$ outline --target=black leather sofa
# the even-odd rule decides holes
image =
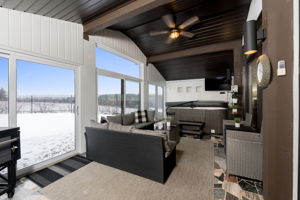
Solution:
[[[167,158],[165,157],[164,142],[164,138],[150,135],[136,134],[105,129],[86,127],[85,137],[86,137],[87,158],[91,160],[141,176],[158,182],[163,183],[166,181],[176,164],[176,147]]]

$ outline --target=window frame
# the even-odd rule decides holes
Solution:
[[[99,68],[95,65],[96,73],[96,97],[98,100],[98,88],[99,90],[98,80],[99,76],[105,76],[113,78],[121,79],[121,87],[121,91],[124,91],[121,94],[123,102],[122,101],[121,112],[123,114],[127,112],[125,112],[126,106],[126,81],[138,82],[140,86],[139,92],[139,96],[140,102],[139,108],[142,109],[144,108],[144,104],[143,100],[144,98],[143,94],[144,86],[143,88],[144,78],[144,64],[141,62],[135,59],[106,46],[101,44],[97,43],[95,49],[95,64],[97,59],[96,54],[96,48],[100,48],[111,53],[135,63],[139,66],[139,68],[140,78],[138,78],[120,73],[115,72]],[[96,106],[97,108],[96,113],[97,119],[99,122],[98,115],[99,117],[98,108],[98,101],[96,101],[97,105]]]
[[[124,79],[124,90],[123,88],[124,94],[124,114],[126,114],[126,107],[127,109],[126,104],[127,101],[126,98],[127,92],[126,94],[127,85],[126,85],[128,80],[130,82],[138,83],[139,87],[139,103],[138,110],[141,110],[141,82],[139,81],[135,81],[127,79]]]
[[[161,101],[162,105],[162,118],[164,118],[166,113],[165,108],[165,86],[163,85],[151,82],[149,82],[148,85],[148,105],[147,105],[149,109],[149,97],[150,95],[149,90],[149,86],[151,85],[155,87],[155,111],[156,115],[155,113],[156,120],[158,117],[158,104],[159,100],[158,89],[160,86],[162,89],[162,103]]]
[[[0,57],[8,59],[8,72],[7,76],[8,80],[8,86],[7,91],[8,89],[7,93],[8,101],[8,107],[7,120],[8,124],[6,124],[10,127],[11,127],[10,118],[10,97],[11,99],[10,94],[10,78],[11,80],[10,75],[10,56],[7,54],[1,53],[0,51]]]
[[[17,60],[21,60],[43,64],[65,69],[74,70],[74,81],[75,89],[74,87],[75,95],[75,105],[76,109],[75,113],[75,150],[55,157],[25,168],[17,170],[17,176],[22,176],[25,174],[31,173],[38,170],[43,169],[48,166],[74,156],[83,151],[82,141],[81,128],[81,117],[79,112],[80,108],[80,95],[81,97],[80,88],[80,64],[73,64],[59,59],[55,59],[45,56],[26,54],[22,52],[16,52],[8,50],[0,49],[0,56],[9,59],[8,82],[8,95],[9,99],[8,106],[9,104],[8,117],[9,127],[17,127],[17,64]]]

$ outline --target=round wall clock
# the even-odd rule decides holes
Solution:
[[[257,61],[257,66],[256,70],[257,74],[257,80],[258,86],[263,87],[261,88],[266,88],[269,84],[271,81],[272,70],[270,61],[267,55],[264,54],[260,56]]]

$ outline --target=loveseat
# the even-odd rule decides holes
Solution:
[[[108,122],[112,122],[118,124],[120,124],[126,126],[133,126],[138,129],[144,129],[153,130],[153,124],[160,120],[156,120],[155,122],[155,111],[149,110],[147,112],[147,122],[140,123],[136,123],[135,120],[135,114],[134,112],[126,114],[121,114],[113,116],[107,116],[107,118]]]
[[[99,125],[99,127],[86,127],[85,138],[86,136],[86,145],[87,149],[86,153],[88,159],[116,168],[156,181],[162,183],[166,181],[176,164],[176,142],[168,141],[167,143],[166,138],[154,131],[144,130],[146,132],[141,132],[141,130],[134,129],[130,126],[122,126],[120,130],[112,130],[100,127],[104,125]],[[112,125],[110,121],[111,126],[115,126],[115,124]]]

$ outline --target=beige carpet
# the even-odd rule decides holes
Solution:
[[[205,141],[183,138],[177,148],[177,165],[165,184],[161,184],[117,169],[93,162],[78,170],[64,177],[42,189],[41,193],[51,200],[139,200],[209,200],[213,199],[213,175],[214,163],[213,144],[209,141]]]

